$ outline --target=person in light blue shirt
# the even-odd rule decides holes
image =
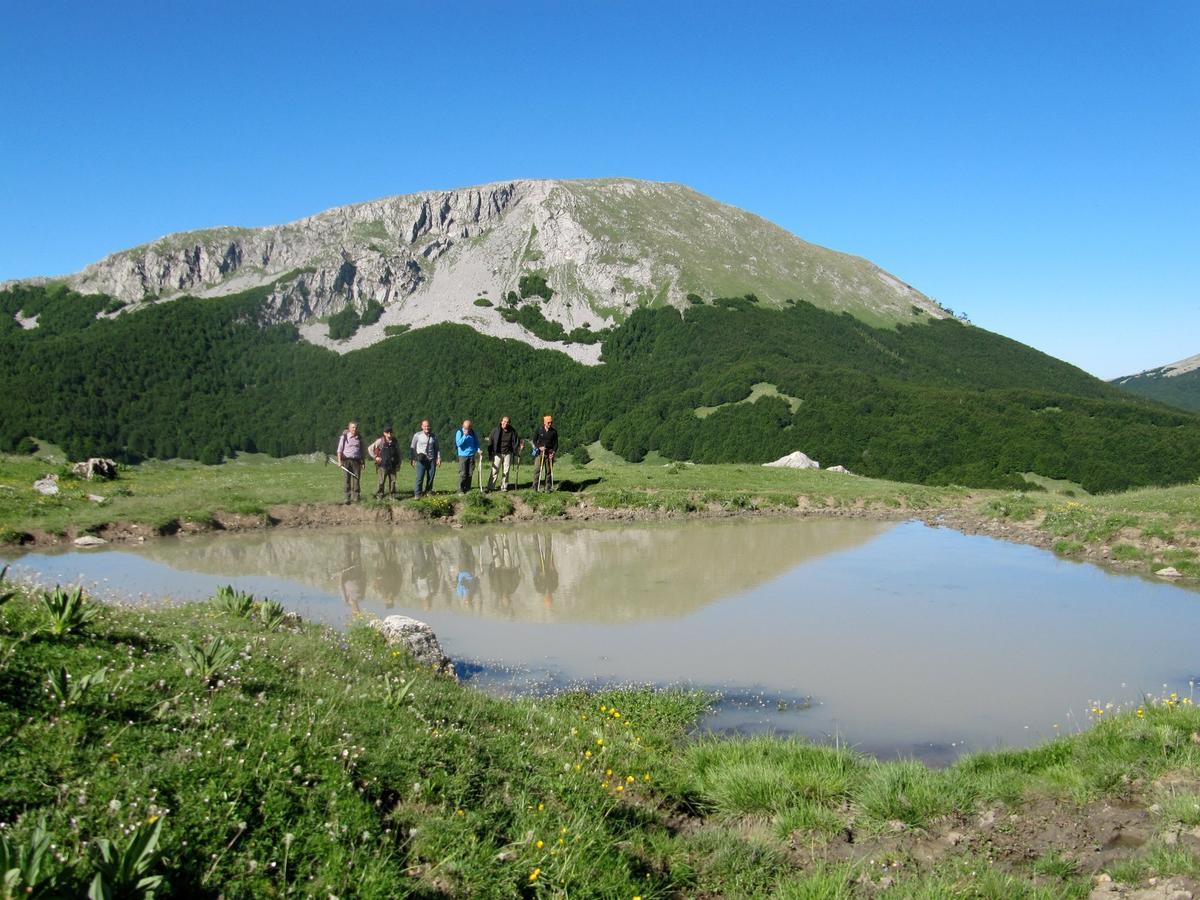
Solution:
[[[472,424],[469,419],[463,421],[462,426],[455,434],[455,441],[458,455],[459,471],[459,493],[464,494],[470,490],[473,470],[480,451],[478,439],[472,428]]]

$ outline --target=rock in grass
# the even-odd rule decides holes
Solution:
[[[59,494],[58,476],[55,474],[51,474],[34,482],[32,486],[34,491],[47,496],[53,496]]]
[[[801,451],[797,450],[773,462],[763,464],[764,467],[796,468],[797,469],[820,469],[820,464]]]
[[[444,653],[435,634],[427,624],[406,616],[392,615],[384,619],[370,621],[370,626],[381,632],[389,645],[402,646],[418,664],[444,671],[451,670],[451,661]]]
[[[1172,566],[1169,566],[1158,570],[1154,573],[1159,577],[1171,579],[1181,577],[1182,573]]]
[[[104,545],[107,541],[94,535],[83,535],[74,539],[74,545],[78,547],[90,547]]]
[[[88,480],[99,478],[111,480],[118,477],[117,465],[114,460],[103,458],[90,458],[85,461],[75,464],[72,468],[73,473]]]

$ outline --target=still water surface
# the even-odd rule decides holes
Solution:
[[[971,749],[1023,745],[1086,726],[1091,703],[1128,703],[1169,689],[1188,695],[1200,671],[1200,593],[1059,559],[1043,550],[911,523],[898,525],[860,520],[724,520],[671,523],[470,529],[278,531],[164,540],[134,547],[20,556],[13,569],[45,582],[82,583],[113,597],[199,599],[224,583],[277,599],[309,619],[341,626],[354,615],[408,614],[429,623],[467,677],[494,690],[536,690],[574,684],[684,684],[719,690],[727,697],[707,724],[720,729],[791,732],[849,743],[867,751],[945,761]]]

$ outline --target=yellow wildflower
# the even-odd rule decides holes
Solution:
[[[541,871],[541,867],[537,867],[530,873],[528,881],[532,882],[536,882],[539,876]]]

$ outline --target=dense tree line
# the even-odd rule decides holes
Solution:
[[[1080,482],[1091,491],[1177,482],[1200,477],[1200,417],[1130,397],[1081,371],[1011,340],[950,320],[881,330],[801,302],[773,311],[746,297],[690,305],[684,315],[671,307],[637,311],[603,338],[603,366],[584,367],[561,353],[484,336],[464,326],[443,325],[407,332],[343,356],[301,341],[295,326],[268,323],[262,309],[266,288],[224,298],[176,300],[114,317],[96,315],[111,307],[111,298],[78,296],[60,287],[18,287],[0,295],[0,448],[9,449],[31,434],[53,440],[75,457],[98,453],[126,458],[183,456],[213,461],[240,449],[279,455],[329,449],[348,417],[360,418],[368,435],[391,422],[402,436],[427,415],[446,438],[465,415],[486,425],[507,413],[526,432],[547,410],[556,413],[565,450],[596,441],[635,462],[652,450],[679,460],[762,463],[799,448],[827,464],[841,463],[860,473],[918,482],[997,486],[1016,483],[1015,473],[1030,471]],[[802,402],[796,410],[777,396],[741,403],[761,381]],[[37,318],[38,328],[22,329],[16,316]],[[701,406],[720,407],[704,420],[694,413]]]

